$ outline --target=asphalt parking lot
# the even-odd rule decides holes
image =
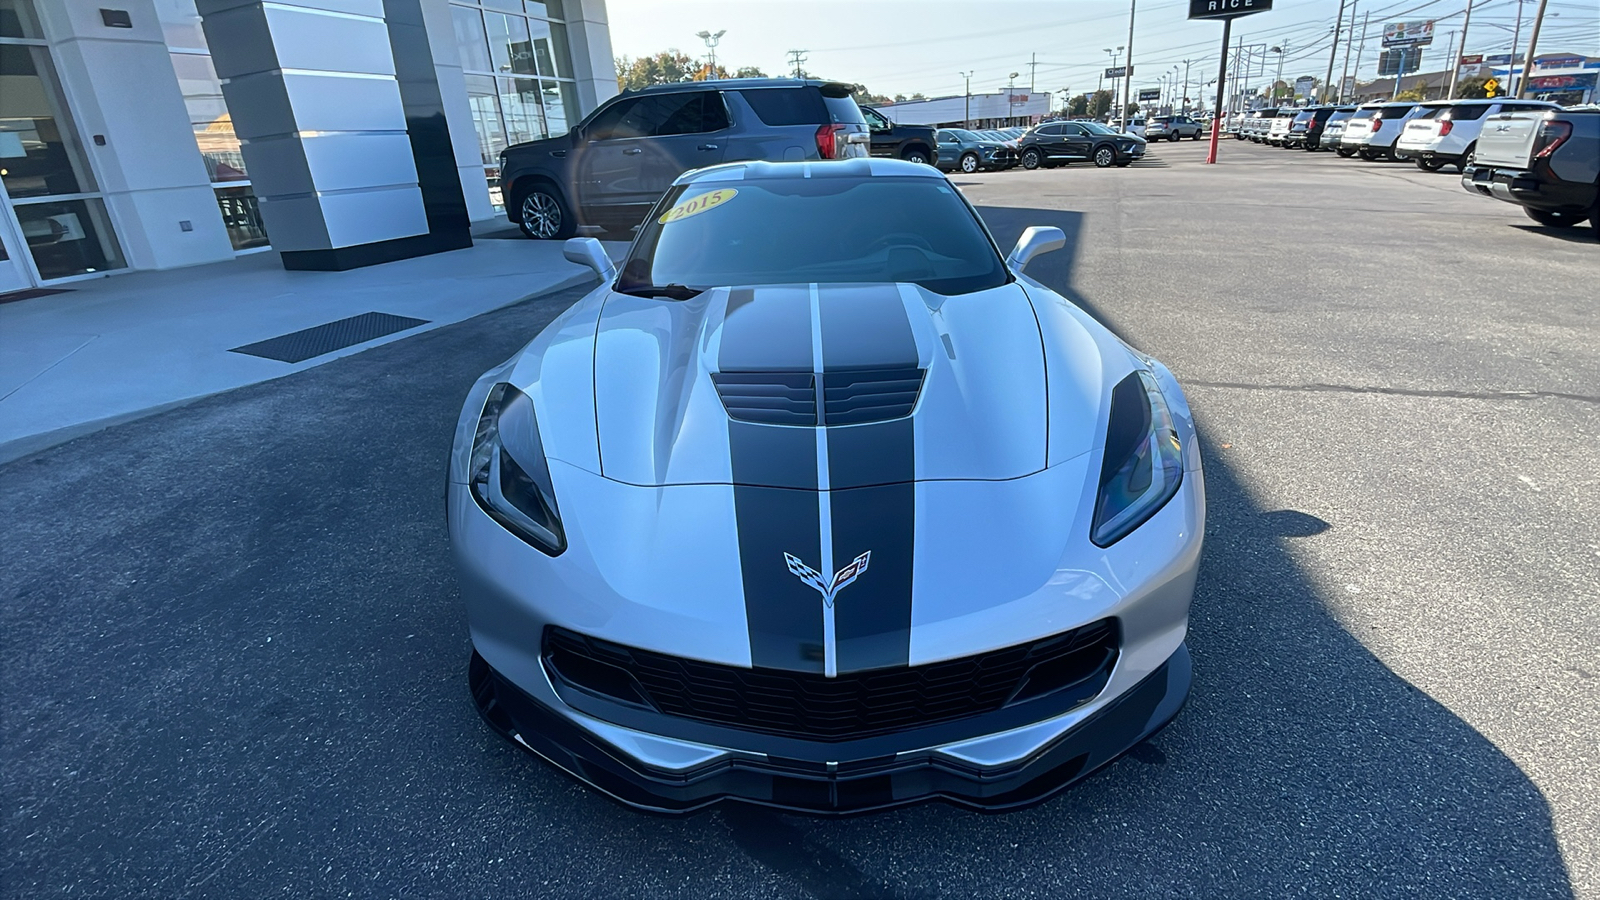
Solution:
[[[1177,373],[1203,426],[1210,519],[1190,633],[1196,678],[1189,705],[1168,730],[1069,792],[1031,810],[988,817],[936,804],[837,821],[734,807],[675,821],[620,808],[494,736],[466,696],[467,637],[446,545],[442,501],[445,460],[460,399],[477,374],[508,356],[582,291],[554,295],[102,432],[0,467],[0,847],[0,896],[1026,897],[1407,896],[1600,898],[1600,423],[1600,251],[1591,232],[1539,229],[1516,208],[1462,192],[1454,175],[1225,141],[1219,166],[1203,167],[1204,143],[1160,144],[1136,167],[954,175],[1006,248],[1028,224],[1060,225],[1069,245],[1029,269]]]

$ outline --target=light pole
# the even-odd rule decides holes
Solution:
[[[1172,114],[1179,100],[1176,95],[1178,81],[1177,77],[1180,67],[1175,64],[1170,70],[1168,81],[1168,86],[1169,94],[1166,109],[1166,114]]]
[[[965,84],[965,105],[964,128],[970,128],[971,123],[970,114],[970,80],[975,71],[958,72],[964,78]]]
[[[1183,59],[1184,69],[1184,75],[1182,105],[1182,111],[1185,115],[1189,113],[1189,96],[1190,70],[1191,60]]]
[[[1472,7],[1472,0],[1468,0],[1465,10],[1465,17],[1461,32],[1461,42],[1459,54],[1449,63],[1450,83],[1446,97],[1449,101],[1455,99],[1455,94],[1460,75],[1460,56],[1465,54]]]
[[[1526,0],[1516,0],[1516,20],[1510,53],[1509,68],[1509,82],[1506,96],[1513,97],[1519,97],[1518,78],[1519,68],[1517,64],[1517,46],[1520,42],[1520,31],[1522,19],[1522,6]],[[1532,61],[1524,59],[1522,69],[1525,78],[1526,67]]]
[[[1111,107],[1108,111],[1114,119],[1116,115],[1115,107],[1118,95],[1118,77],[1112,77],[1112,91]],[[1115,50],[1108,48],[1103,49],[1111,58],[1112,63],[1111,68],[1116,69],[1119,61],[1121,52],[1126,47],[1122,46],[1118,46]]]
[[[1014,87],[1015,79],[1021,74],[1015,71],[1008,74],[1009,79],[1007,91],[1007,125],[1004,127],[1010,127],[1010,121],[1014,116]]]
[[[720,30],[714,33],[702,29],[696,36],[701,38],[707,46],[709,59],[708,77],[716,78],[716,49],[722,37],[726,34],[726,30]]]
[[[1285,58],[1288,48],[1288,44],[1286,41],[1283,45],[1270,47],[1270,51],[1278,55],[1278,64],[1277,77],[1271,89],[1272,95],[1271,99],[1276,100],[1277,89],[1277,85],[1282,82],[1283,76],[1283,69]]]

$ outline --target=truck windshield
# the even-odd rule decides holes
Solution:
[[[995,246],[969,206],[946,180],[924,177],[834,175],[824,164],[811,166],[812,178],[787,177],[699,183],[672,187],[643,226],[618,279],[616,290],[640,295],[683,297],[714,286],[813,283],[914,283],[946,296],[981,291],[1007,283],[1011,278]]]

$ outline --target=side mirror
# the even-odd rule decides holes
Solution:
[[[1015,247],[1006,260],[1009,267],[1018,272],[1022,271],[1031,259],[1041,254],[1064,248],[1066,241],[1064,233],[1060,228],[1052,227],[1031,226],[1024,231]]]
[[[614,281],[617,275],[617,269],[599,241],[592,237],[576,237],[567,240],[563,246],[563,255],[568,261],[589,267],[605,282]]]

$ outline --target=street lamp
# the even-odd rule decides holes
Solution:
[[[720,30],[714,33],[703,30],[695,35],[702,39],[708,48],[709,62],[709,76],[714,78],[716,74],[716,49],[722,37],[726,34],[726,30]]]
[[[1113,50],[1110,48],[1103,48],[1106,53],[1111,57],[1111,68],[1116,69],[1121,52],[1125,49],[1125,45],[1120,45]],[[1121,111],[1115,109],[1118,95],[1118,78],[1112,77],[1112,108],[1111,112],[1114,117],[1121,115]]]
[[[1008,111],[1006,128],[1011,126],[1010,120],[1014,117],[1014,81],[1021,73],[1013,71],[1008,75],[1009,81],[1007,91]]]
[[[1286,54],[1288,50],[1288,44],[1286,41],[1283,45],[1270,47],[1270,51],[1278,55],[1278,69],[1277,78],[1271,90],[1273,100],[1277,100],[1277,84],[1282,82],[1283,76],[1283,67]]]

